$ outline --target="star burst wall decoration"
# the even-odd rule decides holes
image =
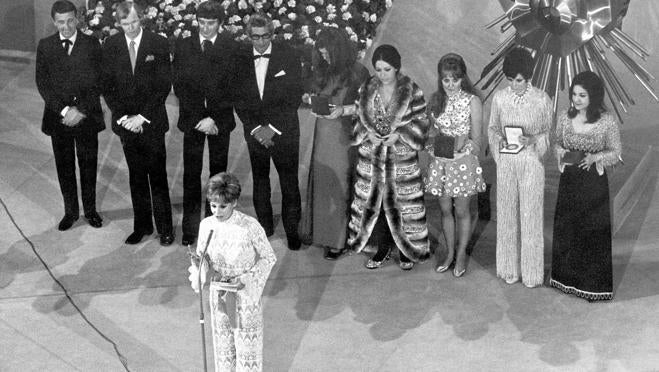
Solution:
[[[505,13],[486,25],[487,29],[499,25],[502,34],[514,27],[514,33],[508,37],[492,52],[493,58],[489,64],[484,67],[480,78],[476,85],[487,93],[486,100],[503,80],[502,63],[505,55],[512,49],[520,45],[530,50],[534,57],[534,73],[531,84],[546,91],[553,99],[554,111],[557,111],[559,93],[568,87],[574,76],[580,72],[588,70],[596,72],[602,77],[611,106],[622,123],[621,111],[627,113],[629,106],[636,103],[611,63],[610,55],[614,56],[632,73],[635,78],[655,100],[659,100],[650,82],[657,79],[635,59],[645,60],[649,55],[646,49],[621,30],[622,21],[627,12],[630,0],[499,0]]]

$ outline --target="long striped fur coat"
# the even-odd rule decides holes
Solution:
[[[358,158],[348,230],[348,244],[355,251],[360,252],[366,245],[381,211],[384,212],[395,243],[405,256],[414,261],[424,260],[429,256],[428,233],[421,172],[417,153],[423,149],[427,136],[428,126],[424,96],[420,88],[406,76],[399,74],[395,91],[388,111],[392,133],[398,133],[400,138],[393,146],[375,145],[368,140],[367,133],[375,131],[373,102],[380,83],[376,77],[371,77],[360,89],[357,108],[359,119],[354,128],[354,145],[358,146]]]

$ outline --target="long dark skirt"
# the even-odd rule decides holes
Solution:
[[[609,300],[613,298],[612,285],[612,262],[611,227],[608,179],[606,173],[600,177],[593,164],[588,172],[574,166],[566,166],[560,178],[554,225],[552,255],[552,265],[550,285],[568,293],[590,300]]]

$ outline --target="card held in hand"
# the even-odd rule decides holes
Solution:
[[[311,96],[312,110],[315,114],[320,115],[329,115],[330,113],[329,98],[325,96]]]
[[[435,137],[433,146],[434,148],[434,156],[439,157],[453,159],[454,155],[455,137],[448,136],[440,134]]]
[[[582,151],[567,151],[563,156],[561,160],[563,163],[568,164],[578,164],[585,158],[586,154]]]

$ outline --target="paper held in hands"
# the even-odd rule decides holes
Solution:
[[[520,143],[519,137],[523,135],[523,129],[520,127],[504,127],[504,136],[505,134],[507,144],[499,150],[500,153],[509,154],[516,154],[520,152],[525,146]]]

